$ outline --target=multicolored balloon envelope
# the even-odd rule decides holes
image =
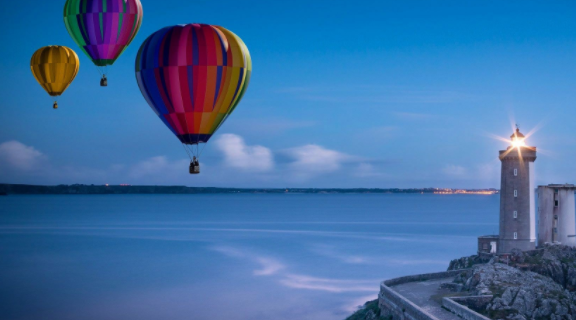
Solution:
[[[207,142],[214,133],[234,110],[244,94],[249,83],[252,67],[251,58],[247,47],[237,35],[222,27],[203,24],[188,24],[163,28],[149,36],[140,47],[136,60],[136,78],[141,91],[148,103],[164,123],[178,138],[184,145],[192,146]],[[189,151],[194,154],[194,149],[190,146]]]
[[[33,55],[30,62],[31,71],[38,82],[50,96],[57,97],[61,95],[66,90],[78,73],[80,64],[77,54],[70,48],[63,46],[47,46],[37,50]],[[54,110],[58,107],[56,100],[53,105]]]
[[[112,65],[133,40],[140,28],[143,16],[143,11],[140,0],[67,0],[64,9],[64,22],[69,33],[74,40],[98,68],[103,77],[106,81],[106,66]]]

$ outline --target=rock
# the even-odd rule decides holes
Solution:
[[[450,261],[449,267],[448,267],[447,271],[454,270],[467,269],[472,267],[473,266],[478,264],[482,264],[486,263],[490,261],[490,257],[486,257],[477,255],[473,255],[468,257],[464,257]]]
[[[551,278],[557,283],[572,292],[576,290],[576,248],[559,245],[547,245],[543,248],[526,252],[515,253],[514,258],[511,258],[511,265],[515,267],[521,268],[532,271]]]
[[[514,299],[514,298],[518,292],[519,291],[515,288],[507,288],[503,294],[501,299],[503,304],[508,306],[511,305]]]
[[[378,306],[378,300],[373,300],[367,302],[357,311],[345,320],[381,320],[389,318],[384,314],[386,312],[381,312]]]
[[[534,317],[539,318],[537,317],[544,318],[549,317],[552,313],[552,308],[548,299],[543,299],[540,303],[540,307],[536,309],[534,313],[533,312]]]
[[[547,319],[553,317],[559,319],[573,319],[572,310],[576,309],[574,294],[566,290],[553,279],[531,271],[523,271],[511,266],[499,263],[474,266],[472,274],[466,281],[467,288],[473,295],[493,294],[494,298],[486,308],[484,314],[495,319],[504,316],[508,319]],[[553,263],[557,262],[552,259],[544,259]]]
[[[477,307],[477,311],[492,319],[505,320],[576,320],[576,248],[558,245],[549,245],[532,251],[522,252],[515,249],[507,259],[500,259],[496,256],[489,258],[473,256],[452,260],[448,269],[453,270],[469,269],[459,274],[451,284],[442,285],[444,288],[470,295],[493,295],[492,299],[488,304]],[[375,320],[388,319],[391,315],[388,310],[379,310],[377,300],[369,302],[363,307],[351,316],[347,320]]]

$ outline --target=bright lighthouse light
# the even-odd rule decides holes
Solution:
[[[512,147],[515,148],[519,148],[525,146],[525,136],[520,132],[518,127],[516,127],[516,129],[514,133],[510,136],[511,140]]]
[[[525,142],[524,139],[517,138],[513,138],[512,142],[512,146],[515,147],[520,147],[525,146]]]

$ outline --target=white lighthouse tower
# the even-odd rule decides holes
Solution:
[[[535,249],[536,241],[536,231],[535,227],[536,221],[534,172],[534,162],[536,158],[536,147],[525,146],[525,137],[517,128],[511,137],[511,145],[505,150],[499,151],[499,158],[502,164],[501,171],[500,206],[500,224],[498,242],[498,254],[508,254],[514,249],[525,251]]]

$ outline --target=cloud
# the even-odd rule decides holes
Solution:
[[[454,165],[446,165],[442,170],[445,174],[453,176],[463,176],[465,175],[467,171],[465,167]]]
[[[296,160],[291,165],[292,168],[300,172],[313,173],[321,173],[332,172],[340,169],[343,162],[352,160],[354,157],[348,155],[334,150],[327,149],[318,145],[310,144],[304,146],[293,148],[288,150],[289,155]]]
[[[216,142],[216,146],[224,153],[225,159],[225,164],[230,167],[242,169],[248,171],[270,171],[274,166],[273,154],[270,149],[259,145],[251,146],[246,145],[242,137],[234,134],[223,134]]]
[[[180,171],[187,169],[188,163],[189,161],[184,159],[182,160],[170,161],[164,156],[155,156],[137,163],[131,167],[129,175],[134,178],[138,178],[146,176],[161,174],[164,175],[169,171],[173,171],[176,167]]]
[[[333,258],[345,263],[350,264],[364,264],[369,263],[371,259],[367,257],[356,255],[350,255],[343,253],[341,249],[337,249],[337,248],[333,246],[325,245],[319,244],[321,245],[315,245],[310,248],[311,251],[318,254],[326,257]]]
[[[314,144],[302,145],[292,148],[275,151],[260,145],[247,145],[241,136],[233,134],[224,134],[216,138],[215,144],[217,152],[222,152],[222,162],[201,163],[201,170],[204,174],[191,179],[187,173],[189,159],[179,158],[173,159],[165,155],[157,155],[141,159],[133,159],[134,162],[90,165],[50,162],[47,156],[33,147],[14,141],[6,142],[0,145],[0,167],[7,182],[18,183],[54,184],[69,183],[100,184],[108,183],[113,184],[188,184],[192,181],[201,185],[232,187],[286,186],[286,183],[306,183],[311,180],[324,178],[331,179],[344,175],[351,179],[376,179],[388,176],[381,172],[384,168],[377,160],[351,155]]]
[[[229,257],[241,258],[246,256],[247,255],[243,252],[241,250],[229,247],[218,246],[216,247],[211,247],[210,249],[221,253]]]
[[[143,161],[137,164],[132,167],[130,175],[133,177],[140,177],[148,175],[157,173],[161,170],[168,166],[168,161],[166,157],[162,156],[157,156]]]
[[[187,172],[188,160],[184,159],[173,161],[164,156],[157,156],[132,164],[112,164],[105,167],[95,167],[76,164],[63,164],[50,162],[48,157],[32,146],[28,146],[17,141],[10,141],[0,144],[0,169],[5,177],[12,183],[52,184],[69,183],[79,183],[94,184],[103,183],[132,183],[141,179],[147,183],[171,183]]]
[[[303,275],[289,274],[279,282],[283,285],[292,288],[323,291],[336,293],[347,292],[375,292],[375,285],[374,281],[362,280],[349,280],[333,279],[321,278]]]
[[[380,172],[378,172],[372,164],[368,163],[359,163],[355,169],[353,175],[357,177],[363,178],[376,177],[380,177],[385,175]]]
[[[285,268],[285,266],[277,261],[269,258],[262,257],[258,257],[257,256],[256,261],[261,264],[262,268],[257,270],[254,270],[254,275],[261,276],[266,276],[275,274],[279,271]]]
[[[44,156],[42,153],[31,146],[27,146],[17,141],[8,141],[0,144],[0,160],[4,161],[13,168],[26,171],[34,169],[41,161]]]

